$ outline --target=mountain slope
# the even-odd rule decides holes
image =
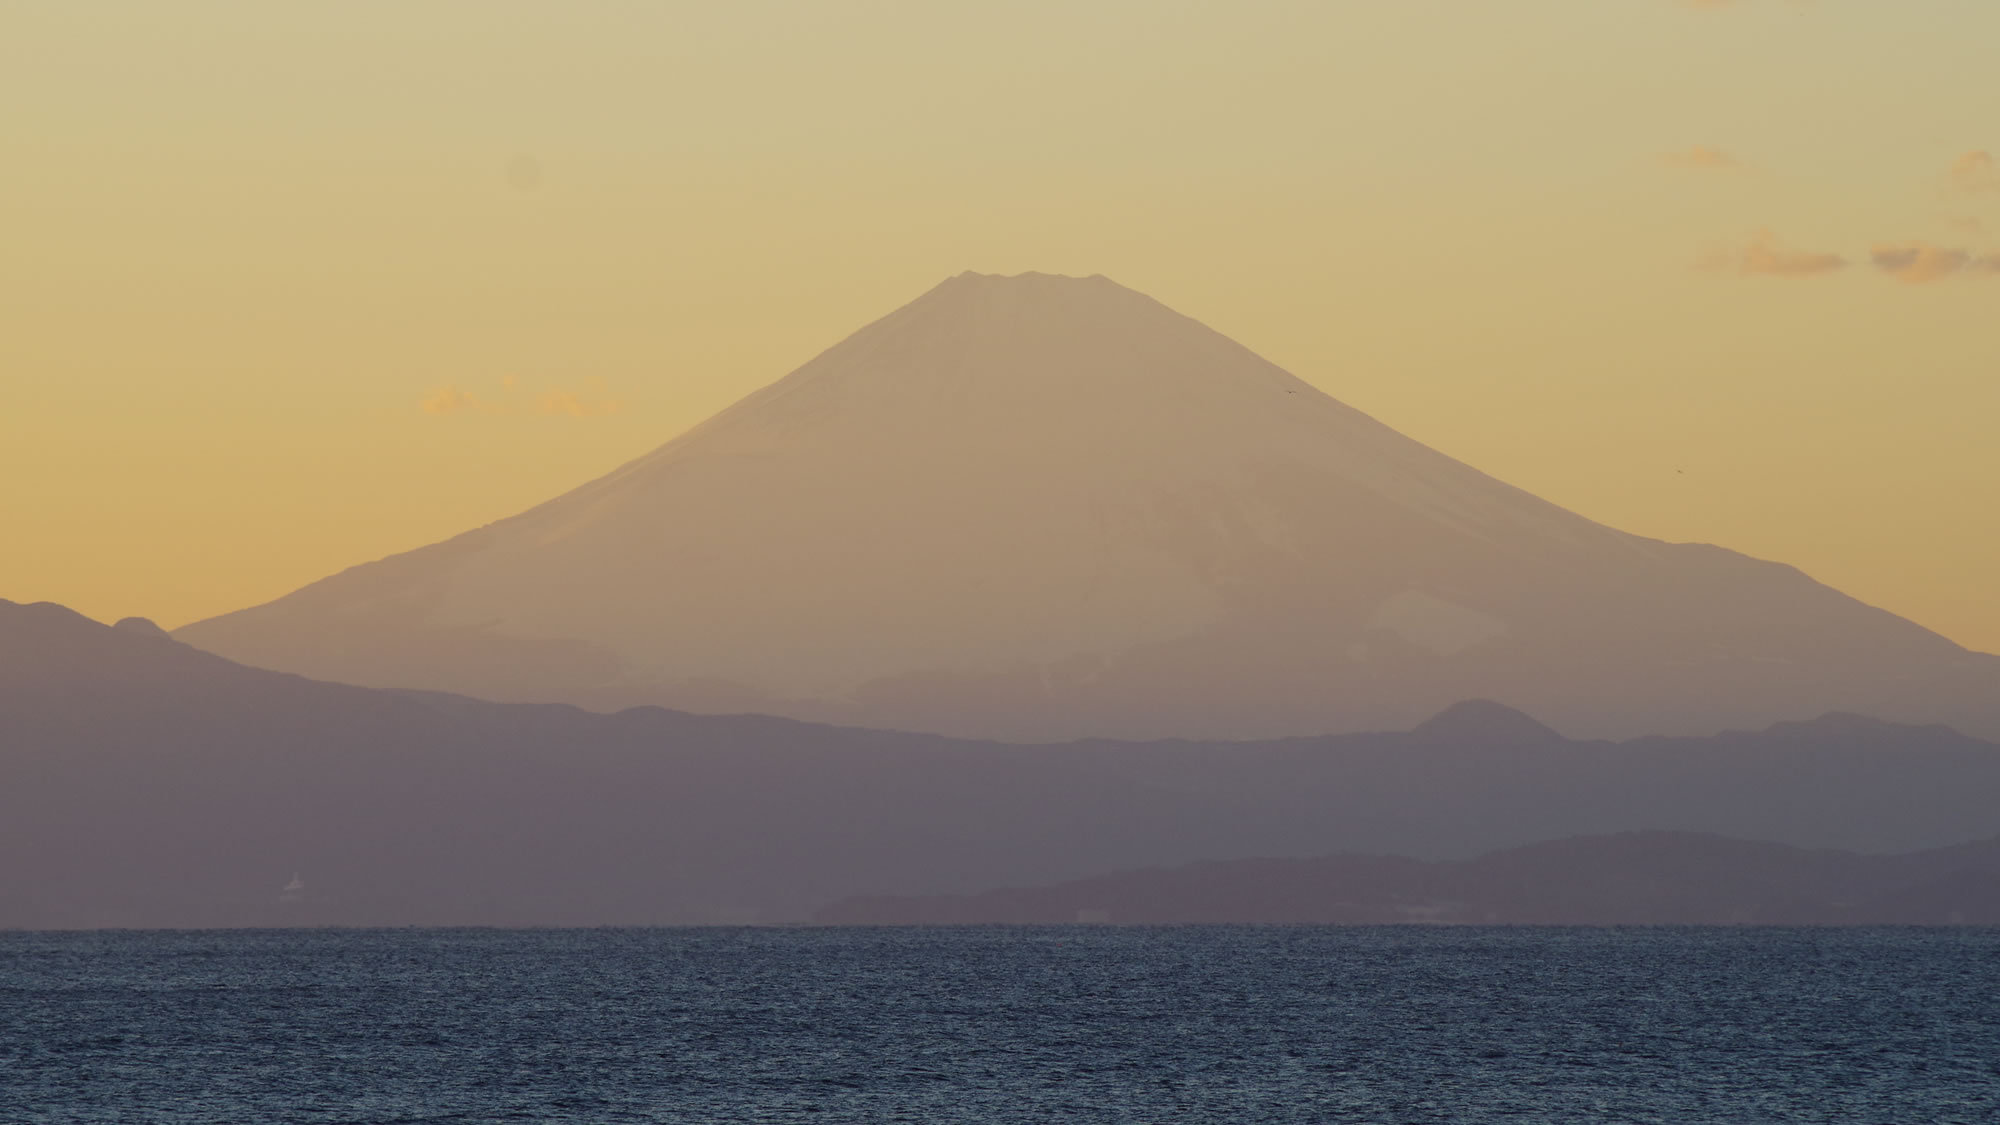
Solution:
[[[233,664],[129,623],[107,628],[56,606],[0,603],[0,927],[450,923],[591,924],[804,919],[816,906],[851,895],[952,893],[1051,883],[1125,869],[1260,856],[1314,856],[1342,850],[1447,859],[1564,835],[1666,828],[1881,853],[1956,844],[2000,834],[2000,746],[1951,731],[1842,716],[1712,737],[1578,743],[1491,702],[1457,706],[1413,731],[1256,742],[1005,744],[643,708],[617,714],[328,684]],[[280,901],[294,872],[307,884],[302,901]]]
[[[350,683],[457,691],[490,699],[742,711],[987,737],[1248,737],[1406,726],[1464,697],[1492,697],[1583,735],[1698,732],[1844,709],[2000,732],[2000,658],[1976,654],[1783,568],[1712,547],[1651,542],[1586,521],[1390,431],[1190,319],[1103,278],[965,275],[950,280],[657,451],[540,507],[438,544],[346,571],[268,604],[182,628],[180,639],[243,662]]]

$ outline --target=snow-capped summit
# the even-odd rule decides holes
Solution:
[[[1521,707],[1576,735],[1705,730],[1847,709],[1994,729],[2000,664],[1790,570],[1709,546],[1667,544],[1618,532],[1551,505],[1394,432],[1196,322],[1103,277],[963,275],[952,278],[658,450],[522,514],[415,551],[353,568],[268,604],[185,627],[178,638],[241,661],[359,684],[452,690],[489,698],[737,710],[996,737],[1251,736],[1402,726],[1471,696]]]

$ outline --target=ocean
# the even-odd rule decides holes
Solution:
[[[299,1123],[476,1122],[2000,1122],[2000,929],[1567,929],[1079,926],[1036,928],[767,928],[0,933],[0,1122]]]

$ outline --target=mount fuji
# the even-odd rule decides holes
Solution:
[[[1815,582],[1795,569],[1707,545],[1666,543],[1617,531],[1545,502],[1393,431],[1196,322],[1103,277],[963,275],[950,279],[656,451],[531,510],[427,547],[352,568],[274,601],[181,628],[177,639],[240,662],[336,681],[610,709],[646,704],[1019,740],[1112,737],[1244,738],[1406,727],[1460,699],[1496,699],[1580,737],[1699,733],[1847,710],[2000,735],[2000,662]]]

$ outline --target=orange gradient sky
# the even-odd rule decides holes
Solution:
[[[1103,273],[1197,318],[1408,435],[1582,514],[1630,531],[1773,557],[1973,647],[2000,652],[2000,171],[2000,4],[1987,0],[1509,0],[1477,3],[1163,2],[530,3],[519,1],[305,5],[185,2],[10,7],[0,33],[0,598],[61,601],[99,619],[146,614],[169,626],[267,600],[326,574],[517,512],[648,450],[958,271]]]

